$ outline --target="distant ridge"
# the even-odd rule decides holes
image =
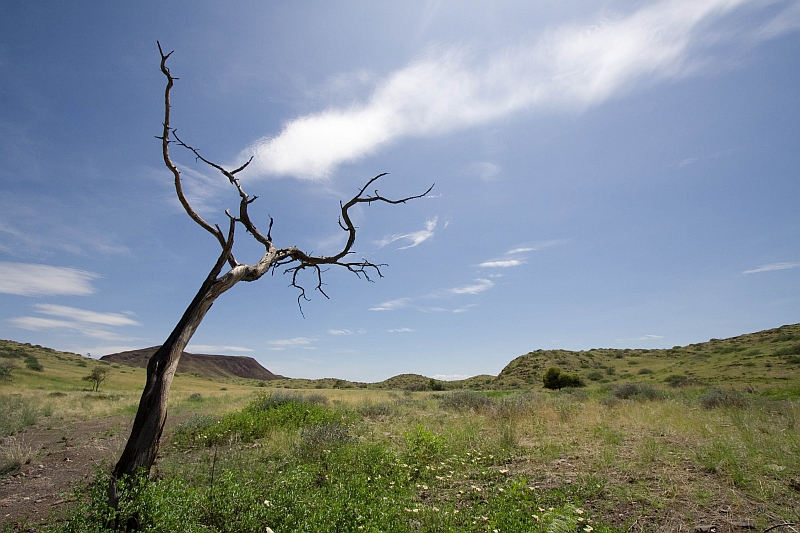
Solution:
[[[206,378],[213,379],[237,377],[260,380],[268,380],[285,379],[284,376],[274,374],[262,366],[252,357],[203,354],[195,354],[183,352],[178,364],[177,372],[194,374]],[[146,368],[148,360],[161,346],[152,347],[110,354],[99,358],[103,360],[135,367]]]

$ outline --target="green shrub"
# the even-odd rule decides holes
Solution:
[[[438,457],[444,452],[445,446],[445,439],[425,429],[422,424],[418,424],[414,430],[404,433],[406,444],[406,452],[410,462],[421,464],[427,463]]]
[[[203,401],[203,398],[201,393],[193,393],[188,396],[187,400],[193,402],[199,402]]]
[[[664,393],[649,385],[636,383],[625,383],[613,389],[611,395],[619,399],[650,400],[656,400],[664,397]]]
[[[300,438],[301,442],[300,447],[301,454],[305,456],[316,456],[324,453],[328,453],[334,448],[349,443],[351,439],[348,427],[338,422],[328,422],[302,428]]]
[[[16,368],[16,364],[12,361],[8,360],[6,361],[0,361],[0,381],[11,380],[12,376],[11,371]]]
[[[744,395],[737,391],[732,391],[717,389],[712,389],[702,394],[698,399],[702,407],[706,409],[712,409],[722,407],[734,407],[739,408],[747,406],[748,400]]]
[[[653,372],[651,369],[647,368],[643,368],[636,372],[640,375],[653,374]]]
[[[459,390],[441,396],[439,401],[441,408],[455,410],[474,410],[476,411],[489,408],[493,405],[493,401],[484,394],[476,391],[468,390]]]
[[[40,372],[44,370],[42,366],[37,359],[37,358],[31,355],[25,356],[24,362],[27,368],[31,370],[38,371]]]
[[[267,411],[279,406],[291,403],[306,404],[324,406],[328,404],[328,398],[322,394],[317,393],[306,395],[296,392],[285,392],[282,391],[269,394],[260,394],[249,406],[250,409]]]
[[[603,379],[603,375],[599,372],[595,371],[588,374],[587,373],[587,378],[590,380],[595,381],[599,381]]]
[[[557,367],[550,367],[545,373],[542,378],[544,387],[553,390],[561,389],[567,387],[583,387],[586,385],[577,374],[572,374],[563,372]]]
[[[690,383],[689,377],[684,375],[673,374],[666,377],[663,381],[668,384],[672,387],[679,387],[687,385]]]

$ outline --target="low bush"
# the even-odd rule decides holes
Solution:
[[[16,368],[16,364],[12,361],[7,360],[5,361],[0,361],[0,381],[11,380],[13,375],[11,374],[12,370]]]
[[[663,381],[668,384],[672,387],[679,387],[687,385],[690,383],[689,377],[685,375],[672,374],[666,377]]]
[[[306,395],[293,391],[287,392],[280,391],[269,394],[260,394],[249,406],[250,409],[267,411],[276,407],[292,403],[315,405],[324,406],[328,404],[328,398],[322,394],[317,393]]]
[[[698,399],[701,406],[706,409],[712,409],[722,407],[732,407],[737,408],[746,407],[748,403],[748,399],[741,393],[737,391],[733,391],[717,389],[712,389],[702,394]]]
[[[557,367],[550,367],[544,374],[542,379],[544,388],[556,390],[568,387],[583,387],[586,385],[577,374],[572,374],[563,372]]]
[[[404,433],[406,444],[406,452],[410,463],[426,464],[441,456],[445,449],[445,439],[427,430],[419,423],[414,430]]]
[[[651,369],[647,368],[643,368],[636,372],[640,375],[653,374],[653,372]]]
[[[346,444],[351,441],[351,437],[348,427],[338,422],[329,422],[316,425],[304,427],[301,431],[300,440],[300,451],[303,456],[312,456],[330,452],[332,448]]]
[[[625,383],[613,389],[611,393],[612,396],[618,399],[647,400],[655,400],[664,398],[664,393],[649,385],[636,383]]]
[[[386,403],[381,403],[377,404],[372,404],[363,406],[358,409],[359,414],[368,418],[383,418],[391,416],[394,412],[394,410],[392,406]]]
[[[24,361],[25,365],[28,369],[40,372],[44,370],[43,366],[39,362],[36,357],[30,355],[25,357]]]
[[[592,381],[599,381],[603,379],[603,375],[599,372],[595,371],[588,374],[587,373],[587,378]]]
[[[489,408],[493,405],[493,401],[484,394],[476,391],[466,390],[461,390],[445,394],[440,396],[440,407],[444,409],[457,410],[474,410],[476,411]]]
[[[199,402],[203,400],[203,397],[201,393],[193,393],[188,396],[187,400],[193,402]]]

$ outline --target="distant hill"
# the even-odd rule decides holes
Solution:
[[[604,348],[581,351],[555,350],[537,350],[518,357],[510,362],[489,387],[500,389],[541,386],[543,373],[554,365],[562,370],[577,373],[589,385],[631,381],[648,382],[721,384],[728,383],[759,385],[800,380],[800,323],[725,339],[712,339],[707,342],[674,347],[670,349],[618,349]]]
[[[285,377],[270,372],[251,357],[202,354],[195,354],[183,352],[178,364],[177,372],[194,374],[204,378],[213,379],[237,377],[259,380],[268,380],[285,379]],[[103,356],[100,360],[142,368],[146,368],[148,360],[158,350],[159,346],[116,353]]]

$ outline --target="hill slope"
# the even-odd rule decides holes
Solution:
[[[276,375],[262,366],[254,359],[250,357],[202,354],[195,354],[183,352],[178,364],[177,372],[193,374],[210,379],[237,377],[260,380],[267,380],[284,379],[284,376]],[[146,368],[148,361],[160,346],[153,347],[111,354],[101,357],[102,360],[135,367]]]
[[[674,384],[698,382],[713,384],[732,382],[751,385],[763,385],[777,382],[796,381],[800,378],[800,323],[725,339],[712,339],[706,342],[668,349],[593,349],[585,351],[551,350],[539,350],[517,357],[502,370],[493,384],[492,388],[508,388],[541,386],[543,373],[551,366],[557,366],[562,370],[578,373],[588,384],[630,381],[670,382]]]

